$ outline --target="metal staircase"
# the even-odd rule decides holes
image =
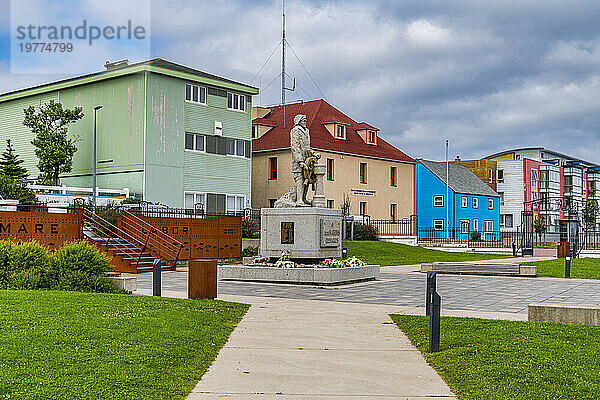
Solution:
[[[121,227],[117,227],[91,211],[84,209],[82,214],[83,228],[83,233],[85,237],[103,251],[112,257],[111,265],[116,272],[137,273],[151,271],[156,260],[162,260],[162,270],[174,270],[182,244],[175,239],[130,213],[126,212],[121,217]]]

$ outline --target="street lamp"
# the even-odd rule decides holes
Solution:
[[[96,197],[97,187],[96,183],[97,167],[97,142],[96,127],[97,111],[101,109],[103,105],[98,105],[94,107],[94,126],[93,149],[93,196],[92,200],[94,213],[96,209]]]

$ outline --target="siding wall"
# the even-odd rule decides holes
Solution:
[[[448,224],[444,223],[444,227],[452,227],[454,218],[454,211],[453,202],[454,192],[449,188],[448,192],[449,196],[446,199],[446,185],[436,176],[424,166],[418,163],[418,227],[433,228],[433,219],[440,219],[446,221],[446,205],[449,205],[448,214]],[[433,196],[444,196],[444,207],[433,207]]]
[[[497,183],[497,192],[504,192],[504,205],[500,205],[500,214],[513,214],[513,227],[504,230],[514,230],[521,225],[521,211],[523,211],[524,191],[524,177],[523,160],[497,161],[497,170],[504,170],[504,183]]]

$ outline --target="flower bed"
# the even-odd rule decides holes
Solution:
[[[355,257],[350,257],[352,258],[344,260],[334,259],[326,259],[321,262],[320,266],[332,268],[338,268],[353,267],[364,266],[365,264],[363,261]]]

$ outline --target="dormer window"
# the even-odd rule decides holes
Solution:
[[[368,130],[367,133],[367,143],[370,144],[376,144],[377,137],[376,132],[377,131],[372,130]]]
[[[338,125],[340,124],[336,125],[336,131],[335,129],[336,134],[336,138],[341,139],[345,139],[346,137],[346,129],[345,125]]]

